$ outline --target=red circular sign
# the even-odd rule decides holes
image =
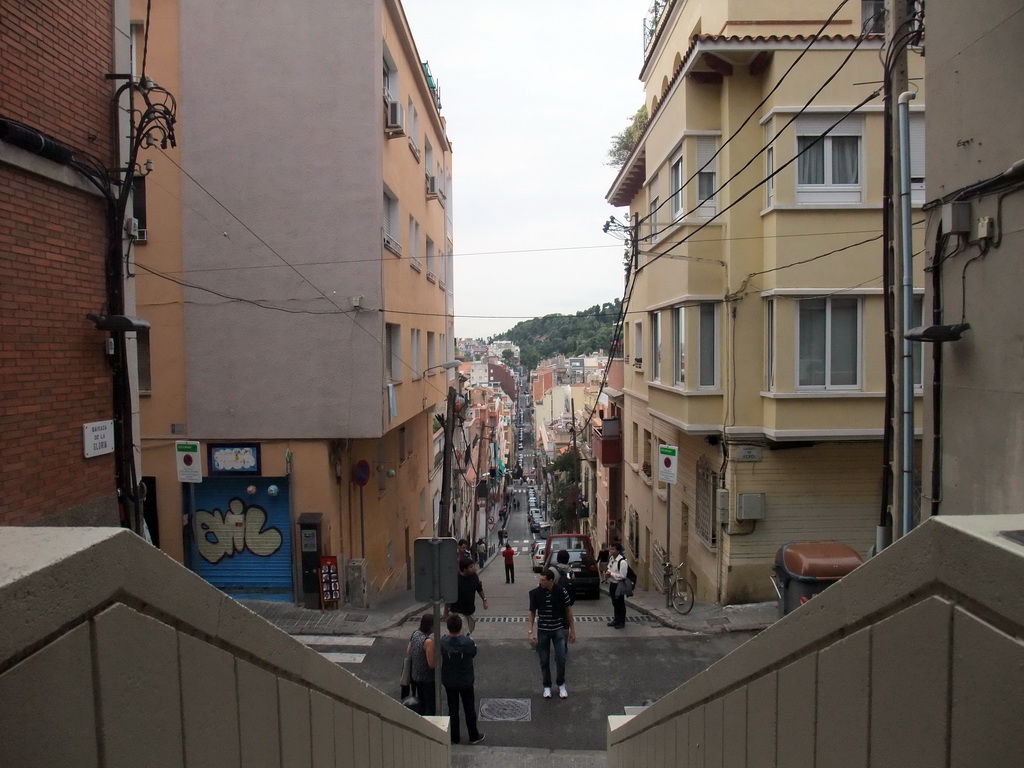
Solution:
[[[365,486],[369,480],[370,476],[370,464],[365,460],[359,460],[356,464],[353,470],[353,481],[360,486]]]
[[[193,463],[193,456],[186,453],[182,458],[182,462],[186,467],[190,467]]]
[[[672,458],[666,456],[666,457],[663,458],[663,464],[666,468],[670,468],[672,465]]]

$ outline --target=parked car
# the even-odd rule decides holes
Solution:
[[[600,572],[598,567],[592,542],[587,534],[561,534],[550,534],[547,539],[547,549],[544,559],[544,567],[549,567],[556,561],[557,553],[563,549],[569,552],[568,570],[575,586],[575,597],[587,596],[597,598],[600,594]]]
[[[540,573],[543,567],[545,551],[546,551],[546,542],[543,540],[539,540],[534,543],[532,556],[533,570],[536,573]]]

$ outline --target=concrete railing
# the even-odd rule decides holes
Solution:
[[[638,714],[609,717],[609,766],[613,768],[759,766],[795,767],[909,767],[1024,766],[1024,515],[982,515],[933,519],[686,684]]]
[[[97,528],[0,528],[0,766],[7,768],[209,766],[218,768],[258,766],[407,766],[439,768],[451,765],[447,718],[422,718],[282,632],[127,531]]]

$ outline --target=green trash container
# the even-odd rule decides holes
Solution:
[[[779,597],[779,615],[784,616],[792,612],[863,563],[861,556],[850,546],[833,541],[786,542],[777,552],[773,569],[773,577]]]

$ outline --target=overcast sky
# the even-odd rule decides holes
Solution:
[[[428,62],[439,87],[449,137],[453,143],[455,328],[457,337],[498,335],[521,320],[552,313],[571,313],[623,296],[622,243],[601,231],[610,215],[622,215],[626,209],[613,209],[603,199],[617,172],[604,164],[612,136],[626,127],[632,114],[644,103],[639,77],[643,51],[642,25],[650,0],[402,0],[421,58]]]

